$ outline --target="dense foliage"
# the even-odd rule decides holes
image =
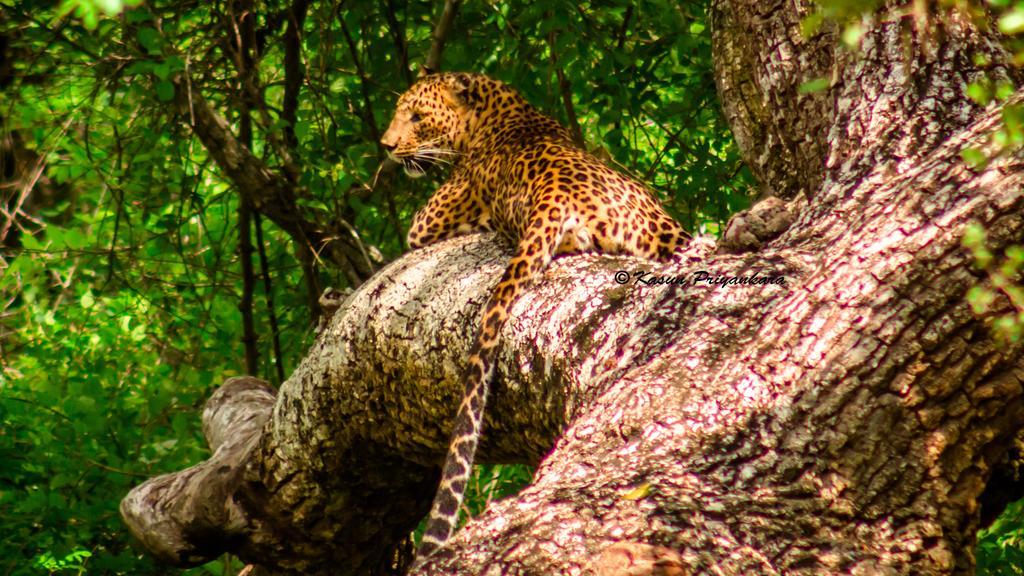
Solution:
[[[355,236],[372,269],[403,252],[404,227],[439,179],[414,182],[378,171],[383,152],[376,142],[395,101],[430,53],[443,4],[429,1],[165,0],[122,6],[120,0],[0,0],[0,211],[0,572],[7,574],[72,573],[157,573],[162,570],[133,548],[117,513],[118,500],[139,480],[199,461],[206,454],[198,419],[203,402],[224,378],[248,371],[279,384],[310,344],[322,286],[351,287],[366,276],[337,268],[319,246],[304,242],[246,204],[242,191],[196,135],[190,96],[201,93],[270,172],[280,175],[296,192],[295,212],[337,235]],[[530,101],[579,131],[595,152],[651,183],[674,215],[689,229],[715,233],[730,214],[748,204],[752,184],[716,106],[703,1],[479,1],[461,6],[446,39],[442,68],[486,72],[517,86]],[[524,468],[487,466],[472,485],[469,508],[473,511],[529,478]],[[1021,529],[1019,506],[998,537]],[[215,563],[196,570],[227,574],[230,567]]]

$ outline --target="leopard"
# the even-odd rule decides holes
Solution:
[[[665,210],[652,190],[634,178],[607,165],[575,142],[569,130],[536,108],[508,84],[480,73],[444,72],[423,76],[399,97],[393,117],[379,143],[410,178],[420,178],[435,166],[449,166],[448,176],[413,218],[406,239],[411,250],[473,232],[496,232],[514,251],[486,304],[464,369],[464,393],[457,411],[438,486],[414,562],[413,570],[442,547],[454,531],[478,446],[502,328],[510,318],[510,309],[533,281],[542,275],[556,256],[589,252],[632,256],[664,262],[686,246],[691,237]]]

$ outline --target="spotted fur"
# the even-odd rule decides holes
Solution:
[[[567,130],[538,111],[509,86],[480,74],[446,73],[424,77],[399,98],[394,118],[380,142],[411,177],[420,177],[431,164],[450,164],[452,174],[415,216],[407,240],[412,249],[472,231],[496,231],[515,247],[515,252],[484,309],[483,320],[467,361],[464,396],[458,410],[440,483],[417,557],[417,564],[446,541],[452,533],[467,484],[480,434],[500,330],[508,319],[510,308],[530,281],[542,273],[555,255],[591,250],[612,254],[628,254],[665,261],[688,242],[689,235],[666,213],[646,186],[608,167],[574,144]]]

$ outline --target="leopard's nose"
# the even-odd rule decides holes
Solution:
[[[393,127],[389,127],[380,137],[380,144],[386,151],[391,152],[397,147],[398,139]]]

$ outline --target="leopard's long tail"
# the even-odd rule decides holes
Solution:
[[[456,526],[458,511],[463,502],[481,432],[501,329],[507,321],[510,309],[531,279],[545,269],[551,261],[554,248],[559,244],[564,230],[556,225],[555,229],[537,226],[520,241],[516,256],[511,259],[501,279],[493,291],[484,312],[482,323],[469,357],[465,378],[465,392],[457,413],[439,487],[436,493],[413,569],[448,540]]]
[[[448,540],[456,527],[458,511],[463,501],[475,454],[482,430],[482,422],[492,375],[496,347],[483,348],[483,338],[478,337],[471,352],[465,380],[465,394],[459,408],[442,472],[442,478],[434,499],[420,546],[417,552],[417,562],[427,557]]]

